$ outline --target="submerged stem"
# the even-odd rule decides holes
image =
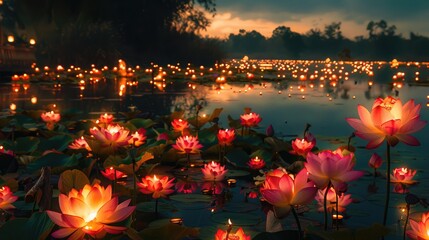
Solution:
[[[325,191],[324,198],[324,227],[325,231],[326,231],[328,227],[328,223],[327,206],[327,198],[328,192],[331,186],[331,182],[329,181],[328,185]]]
[[[410,205],[411,204],[407,204],[406,207],[406,217],[404,226],[403,235],[403,240],[407,239],[406,238],[406,230],[408,222],[409,217]]]
[[[302,238],[302,233],[301,226],[298,215],[297,214],[295,210],[294,206],[291,206],[291,209],[294,216],[297,224],[299,237],[298,239],[301,240]]]
[[[336,194],[336,229],[339,230],[339,208],[338,210],[339,206],[339,201],[338,203],[339,199],[337,192]]]
[[[387,176],[386,185],[386,191],[385,206],[384,211],[383,226],[386,226],[387,220],[388,211],[390,196],[390,161],[391,163],[390,154],[390,144],[387,142],[386,141],[387,145],[386,149],[387,161],[387,168],[386,172]]]

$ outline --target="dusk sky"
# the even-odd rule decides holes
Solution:
[[[429,14],[429,0],[414,0],[410,1],[402,0],[263,0],[216,0],[217,8],[216,16],[212,20],[211,26],[202,34],[216,37],[225,38],[231,33],[237,34],[239,29],[252,30],[256,30],[267,37],[271,36],[272,31],[278,26],[284,25],[299,33],[304,33],[313,28],[318,28],[323,30],[325,25],[335,22],[342,21],[341,29],[344,35],[349,38],[353,38],[359,35],[367,36],[366,27],[369,21],[373,21],[386,20],[389,25],[396,25],[397,29],[397,33],[401,33],[404,37],[408,38],[410,31],[422,35],[429,36],[429,26],[428,22]]]

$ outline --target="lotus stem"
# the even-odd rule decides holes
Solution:
[[[116,176],[117,173],[115,168],[114,171],[114,178],[112,186],[112,192],[115,193],[115,185],[117,181],[117,176],[116,178],[117,174]]]
[[[155,203],[155,214],[158,214],[158,198],[156,198]]]
[[[339,230],[339,198],[337,192],[336,194],[336,218],[337,216],[336,223],[336,229]]]
[[[390,196],[390,165],[391,161],[390,156],[390,146],[388,142],[387,143],[386,149],[387,161],[387,168],[386,172],[387,176],[386,185],[386,194],[384,211],[383,226],[386,226],[387,220],[388,211]]]
[[[406,217],[404,226],[403,235],[403,240],[407,239],[406,238],[406,230],[408,222],[409,217],[410,205],[411,204],[407,204],[406,207]]]
[[[298,239],[301,240],[302,238],[302,233],[301,226],[298,215],[297,214],[295,210],[294,206],[291,206],[291,209],[293,214],[295,218],[296,224],[297,222],[298,232],[298,237],[299,235]]]
[[[327,202],[327,198],[328,192],[331,186],[331,183],[330,180],[324,194],[324,230],[326,231],[328,227],[328,221]]]

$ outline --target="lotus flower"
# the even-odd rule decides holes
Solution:
[[[382,159],[377,153],[373,153],[369,161],[368,165],[372,168],[376,169],[380,167],[382,164]]]
[[[180,119],[174,119],[171,123],[174,130],[174,131],[178,132],[182,132],[186,129],[189,128],[190,125],[189,124],[186,120]]]
[[[204,165],[204,168],[202,168],[202,172],[204,176],[204,180],[209,181],[222,181],[224,178],[228,170],[225,169],[225,166],[223,166],[219,163],[213,161],[210,163],[208,163]]]
[[[316,139],[314,135],[307,131],[305,134],[304,139],[304,140],[308,142],[312,142],[315,147],[316,143]]]
[[[82,137],[75,139],[68,147],[71,149],[86,149],[88,151],[92,151],[92,150],[83,136]]]
[[[260,115],[255,113],[249,112],[251,113],[247,113],[240,116],[241,125],[245,127],[253,127],[258,125],[262,120],[263,119],[259,116]]]
[[[219,145],[224,146],[231,145],[233,140],[235,139],[235,130],[233,129],[224,129],[226,130],[220,129],[218,132],[217,136],[219,144]]]
[[[411,229],[406,232],[408,237],[411,239],[418,240],[428,240],[429,238],[429,212],[427,212],[422,214],[422,217],[420,222],[418,222],[412,219],[410,219],[410,223]]]
[[[106,189],[97,183],[92,186],[87,184],[80,190],[72,189],[67,195],[63,194],[59,194],[59,206],[62,213],[60,213],[48,210],[47,213],[53,222],[62,228],[51,234],[56,238],[64,238],[70,235],[70,239],[83,239],[85,234],[88,234],[94,238],[103,238],[107,233],[114,234],[120,234],[128,228],[124,226],[118,226],[117,223],[123,221],[129,217],[134,210],[136,206],[129,206],[130,199],[118,204],[118,197],[112,197],[112,192],[110,184]]]
[[[128,145],[128,141],[132,137],[127,135],[129,135],[129,131],[118,125],[108,125],[107,128],[100,128],[102,129],[94,128],[90,129],[91,134],[95,137],[95,139],[99,141],[103,147],[111,147],[114,151],[121,147]]]
[[[112,123],[113,119],[113,115],[105,113],[105,114],[100,115],[99,122],[99,123],[106,124],[107,124],[107,125]]]
[[[346,208],[345,207],[349,205],[352,201],[351,194],[340,194],[338,197],[338,212],[344,212]],[[330,188],[328,192],[327,199],[328,204],[327,205],[328,210],[329,208],[335,210],[337,205],[335,202],[337,201],[336,196],[336,192],[334,188]],[[324,206],[323,208],[324,202],[324,196],[326,189],[326,188],[323,190],[318,190],[318,192],[315,198],[317,200],[319,207],[318,211],[324,211]]]
[[[248,198],[249,198],[253,199],[258,197],[258,193],[254,191],[252,191],[248,193]]]
[[[358,111],[360,119],[346,118],[347,122],[356,130],[355,133],[357,136],[369,141],[366,147],[369,148],[375,148],[381,145],[386,138],[390,146],[395,146],[400,141],[406,144],[414,146],[420,145],[419,141],[414,137],[409,135],[420,130],[426,125],[426,121],[421,120],[419,113],[421,107],[420,104],[415,105],[414,100],[410,100],[404,106],[399,98],[397,99],[390,96],[383,99],[378,97],[375,101],[370,112],[364,107],[360,105],[358,107]]]
[[[182,136],[176,139],[176,144],[173,145],[173,149],[174,148],[179,151],[179,153],[187,154],[194,153],[198,153],[202,147],[202,146],[199,142],[197,137],[191,136]]]
[[[261,160],[257,155],[255,158],[251,158],[248,163],[247,163],[250,168],[256,170],[258,170],[264,167],[266,163],[265,162],[262,158]]]
[[[5,210],[15,208],[12,204],[14,202],[18,199],[18,196],[14,196],[9,187],[8,186],[4,186],[0,188],[0,209]]]
[[[251,240],[251,236],[250,235],[246,235],[241,227],[234,233],[230,233],[228,234],[227,231],[224,231],[220,229],[219,228],[217,232],[216,231],[215,240]],[[228,239],[226,239],[227,237],[228,236]]]
[[[275,136],[274,135],[275,132],[273,126],[270,124],[266,129],[266,135],[269,137]]]
[[[107,168],[103,171],[101,171],[102,175],[108,179],[112,181],[128,176],[126,174],[118,170],[116,170],[112,167],[109,168]],[[116,178],[115,176],[116,174]]]
[[[303,139],[298,138],[293,141],[292,140],[292,145],[293,151],[289,152],[293,154],[299,155],[305,158],[306,157],[308,152],[311,151],[314,146],[314,143],[310,141]]]
[[[146,135],[145,137],[146,131],[144,128],[141,128],[133,134],[131,136],[130,141],[129,139],[128,143],[135,146],[136,147],[138,147],[144,144],[146,140]]]
[[[160,197],[165,198],[170,194],[174,192],[174,190],[170,188],[174,187],[174,178],[173,178],[169,180],[168,176],[165,176],[159,179],[158,179],[156,175],[152,176],[154,177],[148,176],[142,178],[142,182],[137,184],[143,194],[152,194],[153,199],[162,198]]]
[[[197,183],[192,181],[190,181],[178,180],[175,186],[176,191],[182,193],[189,194],[195,192],[197,188]]]
[[[314,182],[308,181],[307,170],[305,169],[301,170],[296,176],[295,178],[286,172],[279,169],[276,169],[267,175],[264,183],[260,190],[261,195],[265,198],[267,202],[268,202],[274,206],[286,209],[287,213],[290,209],[290,206],[297,205],[302,205],[307,204],[313,200],[317,191],[317,187],[314,187]]]
[[[416,182],[412,179],[415,175],[417,171],[406,168],[396,168],[394,169],[393,170],[393,174],[391,174],[391,182],[397,183],[408,184],[412,184]]]
[[[157,139],[156,140],[158,141],[163,140],[168,141],[169,137],[167,133],[161,133],[157,135]]]
[[[43,120],[46,124],[46,126],[48,130],[53,130],[55,126],[55,123],[59,122],[61,118],[61,117],[59,113],[55,113],[52,111],[48,112],[46,112],[41,114],[42,121]]]
[[[226,186],[223,182],[219,181],[204,181],[201,186],[201,190],[208,190],[210,194],[216,194],[214,195],[221,194],[223,190]]]
[[[14,152],[11,150],[7,150],[2,146],[0,146],[0,154],[6,154],[12,156],[14,156]]]
[[[315,182],[319,189],[327,188],[329,181],[333,184],[334,188],[337,189],[347,182],[355,180],[362,176],[363,176],[364,172],[360,171],[356,171],[352,170],[354,163],[353,159],[354,155],[353,153],[345,154],[339,149],[335,151],[326,150],[318,153],[317,155],[311,152],[308,152],[305,165],[309,173],[309,178]]]

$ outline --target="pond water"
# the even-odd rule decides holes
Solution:
[[[180,75],[178,67],[168,66],[161,70],[153,66],[147,69],[160,73],[158,81],[151,83],[152,74],[142,69],[129,77],[120,77],[111,72],[95,76],[87,73],[77,78],[63,72],[57,72],[57,76],[45,77],[39,72],[31,76],[31,81],[4,81],[0,86],[0,106],[6,116],[11,103],[16,104],[17,110],[28,109],[54,109],[64,114],[69,113],[72,119],[97,119],[103,112],[111,113],[118,119],[124,118],[120,113],[138,109],[147,117],[166,115],[177,109],[185,109],[185,116],[192,117],[197,105],[201,105],[200,115],[209,115],[215,108],[223,108],[219,121],[222,127],[228,128],[227,115],[238,119],[244,108],[249,107],[263,118],[256,131],[264,133],[267,126],[273,125],[276,137],[289,141],[302,134],[307,123],[311,124],[310,130],[316,137],[319,149],[334,149],[346,143],[353,130],[344,119],[348,117],[358,118],[357,104],[370,108],[377,97],[390,95],[401,98],[403,102],[413,99],[423,107],[420,112],[422,120],[429,120],[429,70],[427,64],[401,63],[393,69],[389,63],[280,62],[264,61],[246,63],[232,61],[224,65],[218,65],[211,71],[207,68],[193,67],[183,68]],[[201,227],[201,239],[207,239],[219,228],[225,228],[226,219],[231,218],[235,226],[243,226],[245,232],[254,235],[265,230],[265,216],[261,210],[258,198],[245,203],[241,187],[249,185],[249,178],[239,178],[236,188],[230,188],[233,198],[225,203],[225,208],[221,212],[211,213],[208,199],[193,204],[177,201],[162,201],[161,208],[177,208],[169,216],[181,216],[186,226]],[[355,201],[347,207],[347,215],[343,227],[363,227],[382,222],[385,188],[385,179],[382,175],[374,179],[368,166],[368,161],[372,153],[376,152],[385,159],[385,145],[373,150],[365,150],[366,141],[354,137],[351,142],[356,148],[356,169],[369,172],[364,177],[350,184],[348,192]],[[419,182],[409,190],[422,198],[428,198],[429,182],[428,164],[429,130],[428,126],[414,135],[420,140],[421,146],[415,147],[399,144],[392,149],[392,168],[405,167],[418,170],[414,179]],[[402,239],[404,195],[392,193],[388,223],[393,231],[388,239]],[[302,218],[303,226],[316,226],[323,221],[323,214],[316,211],[315,201]],[[296,229],[292,215],[282,220],[284,229]],[[411,209],[411,216],[428,209],[417,206]],[[227,81],[219,84],[214,81],[223,75]],[[386,163],[378,171],[384,175]],[[374,185],[379,189],[369,191],[369,185]],[[36,103],[30,102],[33,97],[38,98]],[[275,69],[260,70],[262,66]],[[81,70],[72,70],[76,74]]]

